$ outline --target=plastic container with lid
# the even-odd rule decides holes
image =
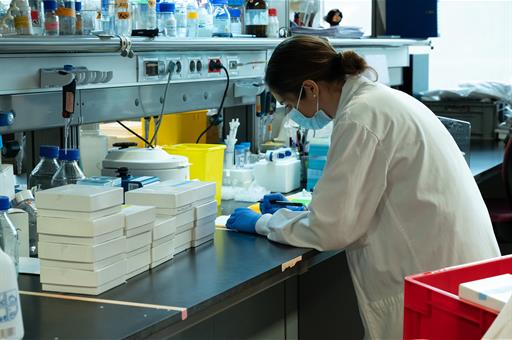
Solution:
[[[14,24],[17,34],[22,35],[32,35],[33,33],[32,29],[31,10],[29,4],[27,0],[15,0],[13,9],[12,14],[14,18]]]
[[[68,184],[76,184],[80,180],[85,178],[85,176],[78,164],[80,157],[80,153],[78,149],[60,149],[59,152],[60,167],[53,177],[51,182],[51,186],[54,187],[62,186]]]
[[[18,273],[19,253],[19,242],[18,233],[15,227],[12,222],[9,218],[7,212],[11,206],[9,197],[5,196],[0,196],[0,247],[11,259],[15,265],[16,273]]]
[[[231,19],[230,14],[227,7],[228,1],[226,0],[211,0],[211,4],[213,5],[213,33],[221,34],[224,33],[231,33]]]
[[[278,38],[279,36],[279,29],[280,27],[279,22],[277,16],[277,9],[275,8],[269,8],[268,12],[269,16],[269,19],[267,27],[267,37],[270,38]]]
[[[57,146],[42,145],[40,148],[40,155],[41,159],[29,176],[28,183],[28,188],[31,189],[36,188],[36,190],[43,190],[48,189],[52,187],[51,182],[54,175],[59,168],[59,164],[57,158],[59,153],[59,149]]]
[[[57,2],[54,0],[47,0],[43,2],[44,12],[44,34],[48,36],[59,36],[59,18],[56,12],[57,6]]]
[[[189,163],[186,157],[169,154],[163,150],[158,148],[153,149],[147,148],[126,147],[133,144],[121,144],[115,144],[122,147],[109,150],[109,151],[103,163],[102,175],[107,176],[115,176],[118,169],[125,166],[133,176],[154,176],[159,177],[161,181],[173,179],[184,180],[189,178]]]
[[[163,35],[171,37],[177,37],[177,22],[175,16],[175,3],[161,2],[160,5],[160,17],[159,21],[160,33]]]
[[[101,173],[101,164],[108,151],[108,137],[102,134],[99,127],[99,124],[92,124],[88,125],[82,125],[80,129],[80,147],[79,145],[82,168],[86,176],[90,177],[93,176],[99,176]]]
[[[242,30],[241,13],[240,9],[236,8],[228,8],[231,17],[231,21],[230,25],[231,33],[234,35],[238,34],[242,34]]]

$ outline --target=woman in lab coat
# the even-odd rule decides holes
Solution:
[[[265,80],[277,100],[290,108],[290,118],[307,128],[321,128],[332,120],[334,125],[326,166],[314,192],[308,211],[277,210],[274,214],[257,214],[247,209],[237,209],[228,222],[228,228],[265,235],[269,240],[300,247],[310,247],[320,251],[345,249],[367,338],[401,338],[403,318],[403,282],[406,275],[500,256],[488,212],[471,172],[453,138],[431,111],[413,97],[365,78],[362,74],[369,69],[365,60],[352,51],[337,53],[327,41],[314,37],[298,36],[287,39],[276,48],[268,64]],[[262,206],[263,212],[272,211],[267,205]]]

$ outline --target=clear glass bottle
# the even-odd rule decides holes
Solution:
[[[24,330],[21,306],[18,286],[17,275],[14,263],[6,253],[0,249],[0,295],[2,298],[3,319],[0,323],[0,335],[2,335],[2,339],[12,340],[15,339],[23,339],[24,335]]]
[[[115,28],[116,34],[120,35],[131,36],[132,23],[131,20],[130,7],[129,0],[115,0],[116,17],[115,18]]]
[[[37,251],[37,210],[34,197],[31,190],[23,190],[15,194],[16,209],[17,208],[21,209],[28,213],[29,223],[29,252],[31,257],[37,257],[38,252]]]
[[[197,36],[199,37],[208,38],[212,37],[213,29],[213,11],[211,3],[208,0],[200,2],[200,0],[198,0],[199,7],[198,8],[198,31]]]
[[[187,36],[187,12],[186,3],[182,0],[176,0],[175,3],[175,15],[177,23],[177,37],[183,38]]]
[[[32,27],[31,10],[29,4],[27,0],[14,0],[15,8],[12,13],[12,15],[14,18],[14,24],[17,34],[22,35],[33,35]]]
[[[269,8],[268,12],[269,16],[269,19],[267,27],[267,37],[270,38],[278,38],[279,36],[279,29],[280,27],[277,15],[277,9],[273,8]]]
[[[102,30],[104,34],[110,35],[114,34],[114,15],[115,5],[112,0],[101,0],[101,30]],[[62,22],[61,25],[62,27]]]
[[[58,3],[57,15],[59,16],[59,35],[74,35],[76,32],[76,17],[75,4],[74,0],[59,0]]]
[[[83,24],[81,11],[82,7],[82,2],[80,1],[76,1],[75,3],[76,23],[76,30],[75,34],[78,35],[83,35]]]
[[[59,159],[61,163],[59,169],[55,174],[52,179],[52,186],[55,187],[62,186],[68,184],[76,184],[78,180],[85,178],[85,176],[78,164],[80,158],[79,149],[60,149],[59,152]]]
[[[15,227],[9,218],[7,212],[10,207],[10,201],[9,197],[5,196],[0,196],[0,247],[11,259],[15,263],[16,273],[18,273],[19,255],[19,242],[18,233]]]
[[[245,8],[245,25],[246,33],[254,35],[257,37],[266,37],[266,31],[268,23],[268,15],[266,2],[263,0],[247,0]]]
[[[31,13],[32,29],[34,35],[38,35],[40,36],[44,34],[44,13],[41,0],[29,0],[29,4],[31,9]]]
[[[147,18],[146,29],[156,29],[157,27],[157,19],[156,4],[156,0],[147,0],[148,4],[148,14]]]
[[[54,0],[45,0],[44,3],[44,8],[45,16],[44,23],[45,35],[50,36],[59,36],[59,18],[56,12],[57,6],[57,2]],[[57,152],[58,154],[58,147]]]
[[[231,32],[234,35],[238,34],[242,34],[242,32],[241,13],[239,9],[235,8],[229,8],[229,10],[231,18],[231,22],[230,26]]]
[[[160,26],[162,30],[162,34],[166,36],[173,37],[177,37],[177,22],[174,14],[175,10],[175,3],[161,2],[160,5]]]
[[[148,1],[146,0],[137,0],[133,3],[135,4],[134,11],[134,21],[132,25],[133,30],[134,29],[147,29],[148,25],[148,18],[149,10]]]
[[[55,146],[42,145],[39,152],[40,160],[29,176],[28,183],[28,189],[32,190],[35,186],[35,191],[39,190],[43,190],[51,188],[51,182],[54,175],[59,169],[59,164],[57,159],[59,152],[59,148]]]
[[[187,4],[187,37],[190,38],[196,38],[198,35],[198,12],[197,7],[193,6],[190,2],[188,6]]]
[[[211,0],[211,4],[213,5],[213,33],[222,34],[226,33],[227,34],[231,32],[231,18],[227,6],[228,0]]]

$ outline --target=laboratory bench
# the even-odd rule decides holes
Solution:
[[[286,246],[271,242],[264,237],[217,229],[214,241],[175,255],[173,260],[129,280],[124,284],[93,298],[102,300],[82,301],[85,296],[72,295],[74,300],[65,299],[67,294],[36,296],[21,294],[26,339],[107,338],[148,338],[200,339],[255,338],[308,339],[337,337],[342,332],[348,338],[363,338],[363,330],[344,251],[320,253],[314,250]],[[497,171],[503,156],[503,145],[495,142],[472,142],[470,166],[477,181]],[[41,293],[40,277],[22,274],[19,278],[20,291]],[[226,201],[222,203],[222,213],[226,214],[249,203]],[[171,305],[172,310],[161,309]],[[151,306],[137,306],[133,303]],[[114,301],[122,304],[109,304]]]

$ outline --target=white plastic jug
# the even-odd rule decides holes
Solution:
[[[0,249],[0,333],[0,339],[22,339],[24,335],[24,330],[19,293],[17,281],[17,277],[14,265],[9,256]]]

